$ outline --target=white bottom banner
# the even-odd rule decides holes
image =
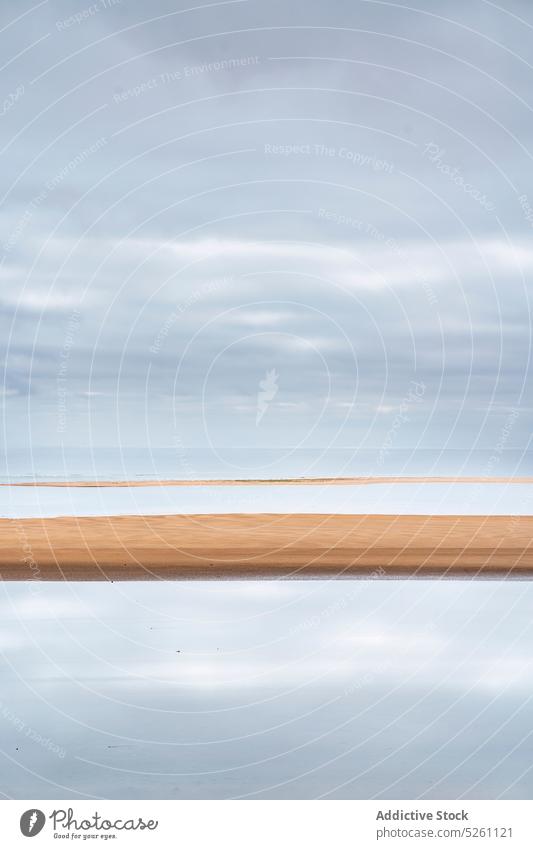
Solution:
[[[66,841],[87,845],[170,847],[184,846],[214,849],[265,849],[303,846],[307,849],[351,849],[374,846],[393,847],[497,847],[533,848],[533,828],[532,805],[527,801],[477,801],[467,802],[445,801],[420,802],[392,801],[142,801],[0,801],[1,845],[6,847],[27,846],[29,840],[35,838],[35,846],[60,845]]]

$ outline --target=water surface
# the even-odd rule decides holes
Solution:
[[[62,516],[236,513],[267,512],[271,513],[408,514],[533,515],[533,488],[532,484],[504,483],[482,483],[383,483],[368,485],[293,485],[169,486],[77,488],[25,487],[8,486],[0,487],[0,517],[43,517]]]
[[[0,589],[0,733],[1,793],[14,798],[418,798],[531,798],[533,787],[532,620],[533,586],[530,582],[366,581],[69,584],[5,583]]]

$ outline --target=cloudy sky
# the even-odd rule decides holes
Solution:
[[[277,472],[289,468],[305,473],[324,451],[366,449],[378,459],[400,449],[486,449],[496,473],[507,450],[526,451],[531,434],[530,295],[533,266],[532,63],[533,11],[528,2],[402,3],[377,0],[300,0],[282,4],[249,0],[215,3],[52,0],[32,5],[1,0],[0,235],[1,404],[5,454],[30,458],[43,448],[76,451],[78,446],[136,451],[146,457],[163,448],[173,453],[183,474],[194,476],[197,460],[227,471],[267,468],[265,457],[274,458]]]

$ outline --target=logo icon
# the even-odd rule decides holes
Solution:
[[[273,400],[279,390],[278,381],[278,375],[275,369],[267,371],[264,379],[259,382],[259,390],[257,394],[256,421],[256,426],[258,426],[267,410],[271,401]]]
[[[38,809],[30,809],[23,813],[20,819],[20,829],[23,835],[27,837],[33,837],[40,833],[45,824],[46,818],[44,813]]]

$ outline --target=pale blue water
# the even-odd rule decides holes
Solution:
[[[100,488],[0,487],[0,516],[13,517],[116,515],[192,514],[266,512],[274,513],[409,514],[533,515],[533,486],[526,484],[490,484],[482,482],[473,484],[461,483],[435,483],[411,484],[385,483],[366,485],[217,486]]]
[[[80,584],[5,584],[0,587],[0,728],[0,792],[14,798],[419,798],[531,798],[533,787],[532,615],[533,584],[526,582],[434,581],[274,582]]]

